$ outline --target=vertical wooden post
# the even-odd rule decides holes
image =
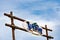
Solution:
[[[15,30],[14,26],[12,28],[12,40],[15,40],[15,35],[14,30]],[[11,18],[11,25],[13,25],[14,25],[14,21],[12,16]],[[10,13],[11,17],[13,14],[11,11]]]
[[[48,35],[47,25],[45,25],[46,31],[46,36],[49,36]],[[47,40],[49,40],[48,37],[47,38]]]
[[[52,39],[54,38],[48,35],[48,31],[52,31],[52,30],[47,28],[47,25],[44,26],[46,27],[42,27],[45,31],[46,29],[46,35],[41,35],[47,38],[47,40]]]

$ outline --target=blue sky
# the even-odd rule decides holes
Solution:
[[[49,26],[47,27],[53,30],[52,32],[49,32],[49,35],[51,35],[55,38],[50,40],[60,40],[60,36],[59,38],[60,34],[60,31],[59,33],[60,27],[60,0],[0,0],[0,40],[12,40],[11,28],[10,28],[6,26],[5,27],[5,23],[10,23],[10,19],[8,17],[4,16],[4,13],[8,13],[8,15],[10,11],[13,11],[14,16],[18,16],[17,17],[25,19],[30,21],[31,22],[37,22],[40,26],[44,26],[46,24]],[[25,32],[20,30],[15,30],[15,32],[16,40],[46,40],[46,38],[41,36],[35,36],[30,33]],[[22,26],[18,23],[21,23],[19,21],[15,21],[16,25]],[[45,33],[44,31],[43,33]]]

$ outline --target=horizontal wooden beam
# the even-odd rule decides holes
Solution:
[[[9,14],[4,13],[4,15],[14,19],[16,19],[23,22],[27,20],[24,20],[15,16],[13,16]]]
[[[6,23],[5,25],[12,28],[13,26],[15,29],[24,30],[22,31],[29,32],[27,30],[14,25],[11,25]]]
[[[23,31],[28,32],[29,32],[29,31],[23,28],[17,27],[19,26],[11,25],[6,23],[5,25],[11,28],[15,27],[13,28],[18,29]],[[33,34],[39,36],[40,34],[33,33],[31,32]]]
[[[53,39],[53,37],[44,35],[41,36],[47,37],[51,39]]]
[[[49,31],[53,31],[51,29],[47,29],[43,27],[42,28]]]

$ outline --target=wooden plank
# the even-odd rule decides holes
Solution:
[[[5,25],[12,28],[14,26],[15,29],[18,29],[23,31],[28,32],[27,30],[14,25],[11,25],[6,23]]]
[[[45,25],[46,31],[46,37],[47,35],[48,37],[48,30],[46,29],[48,29],[47,26],[48,25]],[[47,39],[48,40],[50,39],[47,37]]]
[[[42,36],[47,37],[51,39],[53,39],[53,37],[51,36],[42,35]]]
[[[37,34],[33,32],[31,32],[26,29],[13,25],[8,24],[6,23],[5,25],[12,28],[14,26],[15,29],[18,29],[23,31],[32,33],[33,34],[38,36],[42,34]]]
[[[12,28],[12,40],[15,40],[15,32],[14,34],[15,30],[14,26]],[[11,18],[11,25],[14,25],[14,22],[13,17],[12,17]],[[11,11],[10,14],[12,16],[14,14],[12,13]]]
[[[9,14],[4,13],[4,15],[14,19],[16,19],[23,22],[27,20],[24,20],[15,16],[13,16]]]
[[[46,30],[53,31],[51,29],[47,29],[43,27],[42,28]]]

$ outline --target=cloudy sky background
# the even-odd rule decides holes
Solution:
[[[59,38],[60,34],[60,31],[59,33],[60,27],[60,0],[0,0],[0,40],[12,40],[11,28],[10,28],[6,26],[5,27],[5,23],[10,23],[10,19],[8,17],[4,16],[4,13],[8,13],[8,15],[10,11],[13,11],[14,16],[18,16],[17,17],[25,19],[30,21],[31,22],[37,22],[39,25],[44,26],[46,24],[49,26],[47,27],[53,30],[52,32],[49,32],[49,35],[51,35],[55,38],[50,40],[60,40],[60,36]],[[46,40],[46,38],[41,36],[35,36],[30,33],[25,32],[20,30],[15,30],[15,32],[16,40]],[[16,20],[16,22],[15,20],[16,25],[21,25],[19,24],[20,22]],[[44,31],[43,33],[45,33]]]

